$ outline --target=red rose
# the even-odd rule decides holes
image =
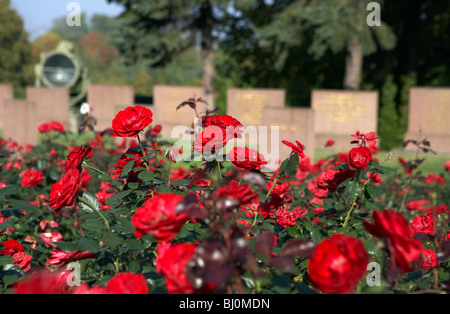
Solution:
[[[287,228],[296,224],[297,219],[303,216],[308,213],[307,209],[300,209],[300,207],[299,207],[292,210],[288,210],[284,208],[282,209],[277,209],[275,213],[276,213],[276,219],[278,224],[285,228]]]
[[[213,154],[218,151],[224,148],[228,140],[227,136],[224,130],[219,127],[215,126],[209,126],[196,136],[193,143],[193,148],[195,152],[206,154]]]
[[[22,175],[22,186],[25,187],[33,187],[43,182],[44,178],[44,174],[37,170],[35,170],[30,169],[25,171]]]
[[[15,284],[14,285],[12,293],[17,294],[69,294],[71,287],[67,283],[68,276],[72,273],[66,270],[58,271],[49,271],[45,269],[37,271],[30,275],[26,276]]]
[[[54,121],[52,122],[46,122],[39,125],[38,128],[39,133],[46,133],[54,131],[58,132],[62,132],[64,131],[64,127],[61,123]]]
[[[90,289],[87,283],[84,283],[77,287],[73,292],[73,294],[148,294],[149,291],[147,282],[145,277],[141,274],[134,274],[130,272],[117,273],[112,279],[107,282],[105,287],[99,286],[94,286]]]
[[[4,234],[8,232],[14,232],[15,229],[13,227],[9,227],[4,230],[0,230],[0,235]],[[6,221],[10,219],[12,217],[3,217],[1,211],[0,213],[0,224],[1,224]]]
[[[134,274],[129,272],[120,273],[115,275],[112,279],[108,281],[106,285],[106,289],[109,294],[148,294],[149,291],[147,282],[145,277],[141,274]]]
[[[268,163],[265,160],[263,155],[252,149],[245,147],[244,148],[240,147],[234,147],[232,151],[227,154],[227,156],[237,170],[259,170]]]
[[[204,291],[195,289],[189,281],[186,272],[186,267],[188,263],[194,255],[196,250],[196,245],[191,243],[181,243],[176,245],[168,244],[158,245],[157,250],[156,269],[158,273],[164,276],[167,290],[169,294],[183,294],[204,293]]]
[[[450,160],[449,160],[444,163],[444,167],[446,170],[446,171],[450,172]]]
[[[318,175],[317,182],[317,186],[322,189],[325,189],[332,193],[335,192],[340,184],[349,178],[353,177],[356,171],[349,169],[344,169],[338,170],[332,169],[340,164],[336,163],[329,167],[323,172]]]
[[[152,118],[153,114],[150,110],[142,106],[137,105],[137,106],[128,107],[124,110],[119,112],[116,116],[112,121],[113,135],[119,137],[135,137],[153,121]]]
[[[314,287],[323,292],[333,294],[343,294],[351,292],[355,287],[363,276],[366,270],[369,261],[369,257],[362,242],[358,239],[342,234],[336,234],[319,243],[309,260],[308,264],[309,280],[313,283]]]
[[[84,145],[75,148],[68,154],[65,165],[65,169],[66,171],[70,169],[77,169],[80,171],[82,170],[81,165],[82,161],[86,158],[90,158],[92,155],[92,149],[91,147],[87,147]]]
[[[203,117],[202,122],[203,126],[207,128],[211,126],[216,126],[222,129],[226,142],[233,138],[237,138],[241,135],[243,126],[238,120],[228,115],[211,115]]]
[[[12,239],[13,240],[2,241],[2,244],[4,249],[0,251],[0,255],[4,255],[12,257],[15,261],[11,263],[15,265],[16,265],[23,269],[24,272],[27,272],[31,267],[31,261],[32,257],[31,256],[26,254],[25,250],[21,244],[17,241]]]
[[[423,260],[421,269],[424,270],[430,269],[439,265],[439,261],[437,259],[437,252],[429,249],[424,249],[422,253],[423,253]]]
[[[67,206],[73,206],[78,192],[82,184],[81,175],[80,171],[77,169],[69,169],[61,178],[60,180],[51,186],[50,197],[50,208],[57,212],[63,208]]]
[[[251,186],[247,184],[243,184],[239,185],[235,180],[231,180],[226,187],[221,187],[217,190],[217,194],[222,197],[229,196],[239,200],[242,205],[247,205],[251,203],[256,202],[260,199],[257,193],[253,191]]]
[[[402,215],[391,210],[386,210],[382,211],[373,211],[373,224],[366,221],[363,222],[364,226],[368,232],[378,237],[385,238],[392,258],[392,265],[393,269],[397,264],[403,272],[408,272],[412,271],[412,267],[411,262],[419,259],[422,251],[422,245],[418,240],[413,238],[414,234],[413,230],[409,225],[406,219]]]
[[[51,256],[45,263],[46,266],[55,266],[53,267],[63,266],[75,260],[79,260],[91,258],[95,258],[96,256],[97,255],[88,251],[84,251],[76,250],[72,252],[65,252],[59,249],[55,249],[50,252]]]
[[[40,236],[46,247],[49,247],[56,248],[56,245],[52,243],[61,241],[63,237],[62,236],[61,234],[56,232],[57,231],[52,231],[50,232],[45,232],[40,234]]]
[[[367,169],[367,165],[368,165],[372,158],[372,155],[368,147],[362,146],[364,147],[360,147],[352,148],[350,151],[348,155],[349,156],[348,161],[350,167],[356,169]]]
[[[129,148],[120,158],[114,166],[117,169],[112,170],[113,178],[116,179],[120,177],[123,169],[129,162],[134,160],[133,168],[137,168],[140,167],[145,168],[145,164],[142,156],[142,151],[138,147],[134,146]],[[132,170],[127,173],[128,177],[127,181],[132,182],[138,181],[138,176],[139,172]],[[134,158],[130,157],[131,155],[135,156]]]
[[[411,225],[413,229],[416,233],[430,234],[431,236],[434,232],[433,227],[433,218],[431,213],[427,214],[419,215],[417,217],[412,220]]]
[[[292,149],[292,153],[298,153],[299,157],[301,158],[305,158],[305,154],[303,152],[305,148],[303,144],[302,144],[298,141],[296,141],[296,145],[288,141],[284,140],[281,142],[286,145]]]
[[[186,212],[178,213],[176,212],[177,204],[183,199],[182,195],[169,193],[167,194],[159,194],[147,200],[144,205],[138,208],[132,218],[132,223],[136,228],[134,233],[137,238],[140,238],[144,235],[149,234],[153,234],[158,242],[171,242],[178,232],[188,219],[188,216]]]

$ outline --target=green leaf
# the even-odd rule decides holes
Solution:
[[[85,238],[81,238],[78,242],[78,246],[79,246],[81,250],[86,251],[94,252],[98,250],[99,250],[99,245],[97,241],[91,239]]]
[[[107,234],[103,240],[103,243],[107,246],[113,249],[122,244],[123,240],[122,238],[116,235],[112,234]]]
[[[360,189],[359,185],[357,181],[352,181],[347,184],[345,191],[346,196],[350,199],[352,199],[356,197],[359,193]]]
[[[289,176],[295,175],[298,169],[299,165],[299,157],[297,153],[293,154],[291,154],[289,160],[287,164],[286,171],[286,175]]]
[[[135,273],[135,274],[140,272],[141,267],[139,263],[136,261],[134,260],[129,263],[128,268],[130,272]]]
[[[17,200],[11,199],[9,202],[10,206],[20,211],[24,210],[25,211],[30,214],[37,214],[42,212],[42,210],[35,206],[30,204],[27,202],[21,200]]]
[[[140,179],[147,182],[153,181],[154,177],[154,175],[153,171],[141,171],[140,173],[139,171],[138,178]]]
[[[79,249],[79,247],[76,243],[72,242],[68,242],[62,241],[60,242],[55,242],[54,244],[61,250],[65,252],[72,252]]]
[[[126,247],[130,250],[141,250],[142,248],[142,244],[139,240],[135,239],[129,239],[125,241],[125,243]]]
[[[19,192],[19,187],[15,185],[9,185],[1,189],[0,190],[0,196],[13,195],[18,194]]]
[[[99,211],[99,208],[100,204],[96,196],[86,191],[82,191],[80,196],[78,198],[78,204],[81,210],[91,213]]]
[[[85,229],[93,231],[98,231],[105,230],[107,229],[103,221],[95,220],[89,220],[81,224],[81,228],[82,227]]]
[[[129,161],[123,168],[121,174],[122,177],[126,176],[129,172],[133,169],[135,161],[133,160]]]
[[[1,257],[0,255],[0,266],[3,266],[7,264],[10,264],[15,261],[15,259],[9,256],[2,255]]]

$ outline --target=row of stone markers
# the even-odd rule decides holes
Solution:
[[[358,131],[365,133],[377,130],[378,110],[379,106],[378,91],[312,90],[311,95],[311,105],[307,107],[285,107],[285,91],[278,89],[229,89],[227,93],[227,113],[237,119],[250,131],[256,129],[258,139],[263,138],[267,145],[266,150],[278,150],[281,159],[286,157],[291,150],[280,141],[285,140],[295,143],[296,139],[306,146],[305,153],[313,159],[314,150],[324,148],[329,139],[334,142],[332,150],[347,151],[351,148],[351,135]],[[27,87],[25,100],[14,99],[12,85],[0,84],[0,127],[3,131],[3,139],[12,139],[21,144],[37,144],[37,127],[44,122],[58,121],[64,125],[67,130],[76,130],[76,122],[71,119],[69,104],[69,93],[67,89],[57,88]],[[409,124],[405,139],[416,139],[420,136],[429,140],[433,149],[438,152],[450,152],[450,88],[410,88]],[[187,106],[176,110],[180,103],[190,98],[204,98],[205,93],[201,87],[175,86],[160,86],[153,87],[153,104],[147,104],[154,114],[154,125],[158,124],[162,125],[162,136],[168,138],[175,136],[172,132],[178,126],[192,127],[196,113]],[[100,131],[111,127],[111,122],[117,112],[135,104],[134,87],[123,85],[90,85],[88,88],[87,101],[91,108],[91,113],[97,120],[96,130]],[[260,147],[261,142],[249,135],[248,145]],[[197,111],[199,115],[205,114],[205,106],[200,106]]]

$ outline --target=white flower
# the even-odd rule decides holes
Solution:
[[[89,113],[90,111],[90,105],[88,103],[84,103],[81,105],[80,112],[80,113],[84,115],[85,114]]]

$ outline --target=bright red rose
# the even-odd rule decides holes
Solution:
[[[446,171],[450,172],[450,160],[449,160],[444,163],[444,167],[446,170]]]
[[[219,151],[224,148],[228,140],[225,131],[219,127],[215,126],[209,126],[196,136],[193,143],[193,147],[194,151],[199,153],[206,154],[213,154],[217,151]]]
[[[202,125],[207,128],[214,126],[219,127],[222,131],[224,139],[224,143],[227,143],[231,139],[240,137],[243,131],[243,125],[236,119],[228,115],[211,115],[203,117],[202,121]]]
[[[134,233],[137,238],[140,238],[144,235],[149,234],[153,234],[158,242],[171,242],[181,228],[188,220],[188,214],[184,212],[179,213],[176,211],[178,203],[183,199],[183,195],[168,193],[166,194],[159,194],[147,200],[144,205],[138,208],[131,220],[136,229],[135,229]]]
[[[233,150],[228,153],[227,156],[237,170],[259,170],[268,163],[265,160],[263,155],[252,149],[245,147],[234,147]]]
[[[0,251],[0,255],[4,255],[12,257],[15,261],[11,263],[18,266],[25,272],[27,272],[31,267],[31,261],[32,257],[31,256],[26,254],[25,250],[21,244],[17,241],[12,239],[13,240],[2,241],[2,244],[4,249]]]
[[[128,107],[124,110],[119,112],[116,116],[112,121],[113,135],[119,137],[135,137],[143,130],[153,121],[152,116],[153,116],[152,111],[142,106],[136,105],[137,106]]]
[[[403,272],[409,272],[413,270],[411,262],[416,261],[420,258],[422,250],[422,244],[416,239],[414,239],[414,230],[409,225],[408,221],[399,213],[397,213],[392,210],[385,210],[381,211],[373,211],[373,223],[365,221],[363,223],[367,231],[375,236],[386,239],[387,243],[392,259],[392,268],[395,268],[395,265],[399,266]]]
[[[85,158],[90,158],[92,155],[92,148],[84,145],[75,148],[69,153],[66,159],[65,167],[65,171],[69,170],[70,169],[78,169],[80,172],[82,169],[81,164]]]
[[[73,206],[78,192],[82,185],[81,174],[78,169],[69,169],[61,178],[60,180],[51,186],[50,197],[50,208],[56,212],[58,212],[63,208],[67,206]]]
[[[313,283],[314,287],[323,292],[331,294],[345,294],[351,292],[356,286],[366,271],[367,265],[369,261],[369,257],[362,242],[358,239],[342,234],[336,234],[319,243],[309,260],[308,264],[309,280]]]
[[[30,169],[25,171],[22,175],[22,180],[21,182],[23,187],[33,187],[43,182],[44,178],[44,177],[43,173],[37,170],[34,170]]]
[[[424,270],[430,269],[439,265],[439,261],[437,259],[437,252],[429,249],[424,249],[422,253],[423,253],[423,260],[421,269]]]
[[[200,290],[194,288],[188,279],[186,272],[187,265],[194,255],[196,250],[196,245],[191,243],[180,243],[175,245],[167,244],[158,245],[157,250],[156,269],[158,273],[164,276],[166,285],[167,292],[170,294],[184,294],[205,293],[209,292],[205,288]]]
[[[305,158],[305,154],[303,152],[305,148],[303,144],[302,144],[298,141],[296,141],[296,145],[288,141],[284,140],[281,142],[286,145],[292,149],[292,153],[298,153],[299,157],[301,158]]]
[[[141,274],[134,274],[130,272],[120,273],[115,275],[112,279],[108,281],[106,285],[106,289],[109,294],[148,294],[149,291],[147,282],[145,277]]]
[[[66,294],[70,293],[71,288],[67,283],[68,276],[70,275],[70,272],[66,270],[58,271],[49,271],[45,269],[41,269],[25,277],[14,284],[12,294]]]
[[[39,133],[46,133],[54,131],[59,132],[63,132],[64,130],[64,126],[58,122],[54,121],[52,122],[46,122],[39,125],[38,128]]]
[[[307,214],[308,210],[306,209],[300,209],[300,207],[290,210],[284,209],[286,208],[276,210],[276,220],[278,224],[285,228],[287,228],[296,224],[297,219]]]
[[[433,217],[431,213],[427,214],[419,215],[417,217],[412,220],[411,225],[413,229],[416,233],[430,234],[431,236],[434,232],[433,227]]]
[[[88,251],[84,251],[76,250],[72,252],[65,252],[59,249],[55,249],[50,252],[51,256],[45,263],[46,266],[52,266],[56,267],[63,266],[73,261],[78,260],[87,259],[96,257],[96,254],[92,253]]]
[[[130,272],[117,273],[112,279],[107,282],[105,287],[99,286],[94,286],[90,288],[87,283],[83,283],[74,290],[72,294],[148,294],[149,291],[147,282],[145,277],[141,274],[134,274]]]
[[[362,146],[364,147],[360,147],[352,148],[350,151],[348,155],[349,156],[348,161],[350,167],[354,169],[367,169],[367,167],[372,158],[372,155],[368,147]]]

